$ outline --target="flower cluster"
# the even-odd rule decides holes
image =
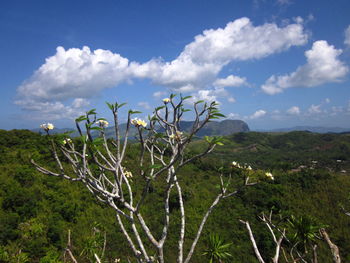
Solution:
[[[123,172],[125,176],[125,177],[130,178],[134,177],[133,176],[131,171],[126,170],[125,166],[124,168],[123,166]]]
[[[95,123],[98,124],[101,128],[105,128],[108,127],[109,123],[107,121],[103,120],[99,120]]]
[[[48,131],[54,129],[54,125],[51,123],[44,124],[46,123],[42,124],[41,123],[40,128],[41,128],[45,130],[46,131]]]
[[[266,171],[265,176],[272,180],[274,180],[274,178],[272,174],[273,173],[267,172]]]
[[[170,98],[164,98],[163,101],[165,104],[169,103],[170,102]]]
[[[183,132],[177,131],[176,132],[176,133],[171,134],[169,137],[170,139],[181,140],[181,138],[183,134]]]
[[[144,120],[136,118],[134,119],[133,120],[132,118],[131,123],[137,127],[146,127],[147,125],[147,124]]]
[[[241,166],[238,162],[234,161],[232,163],[232,167],[238,168],[241,169],[252,170],[252,167],[251,166],[246,164],[242,165]]]
[[[73,141],[69,138],[63,140],[63,144],[65,145],[72,142]]]

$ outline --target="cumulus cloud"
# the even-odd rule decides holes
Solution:
[[[154,84],[164,86],[176,92],[197,92],[204,97],[214,96],[219,90],[206,91],[216,79],[219,72],[228,64],[232,62],[263,58],[272,54],[284,51],[291,47],[305,44],[307,40],[307,35],[300,23],[291,24],[281,27],[273,23],[268,23],[255,27],[248,18],[241,18],[229,23],[223,28],[205,30],[202,34],[197,35],[192,42],[186,45],[178,57],[171,61],[165,61],[161,59],[152,59],[144,63],[129,60],[119,54],[106,50],[99,49],[92,51],[89,47],[65,49],[61,47],[57,48],[56,54],[46,59],[45,63],[27,80],[17,88],[18,97],[16,103],[23,108],[30,107],[34,103],[38,107],[44,103],[61,103],[65,108],[67,112],[74,108],[74,105],[68,105],[67,101],[76,98],[88,99],[97,95],[104,89],[115,87],[122,83],[131,83],[133,79],[150,79]],[[231,76],[225,79],[217,79],[217,88],[222,88],[226,85],[236,85],[240,82],[244,85],[245,79]]]
[[[193,103],[199,100],[203,100],[207,102],[210,102],[215,101],[220,103],[220,98],[225,98],[232,99],[232,97],[230,97],[228,91],[223,88],[216,88],[212,89],[199,90],[196,92],[191,94],[192,98],[188,100],[189,103]]]
[[[240,119],[240,115],[237,113],[229,113],[227,116],[228,119]]]
[[[128,59],[122,57],[107,50],[103,50],[99,49],[92,52],[88,47],[83,47],[82,49],[74,48],[66,50],[62,47],[58,47],[54,56],[47,58],[45,63],[35,72],[31,78],[23,83],[17,90],[19,95],[26,98],[30,97],[33,99],[41,101],[59,100],[78,97],[84,98],[88,98],[97,94],[102,90],[106,88],[110,88],[119,84],[128,78]]]
[[[296,106],[292,106],[294,107],[289,108],[287,111],[288,114],[293,115],[299,115],[300,113],[300,108]]]
[[[143,108],[149,110],[147,109],[151,109],[151,107],[149,103],[147,102],[139,102],[137,105]]]
[[[266,115],[268,113],[264,110],[258,110],[250,116],[249,115],[249,119],[257,119],[262,117]]]
[[[331,114],[329,115],[334,116],[335,116],[344,111],[344,108],[341,106],[332,106],[331,109]]]
[[[315,105],[313,104],[309,107],[308,112],[310,114],[318,114],[322,113],[321,106],[322,105]]]
[[[343,62],[338,59],[338,57],[343,51],[339,49],[335,49],[335,47],[329,44],[324,40],[314,42],[311,49],[305,52],[305,55],[307,59],[307,63],[305,65],[301,66],[294,72],[287,75],[279,76],[272,75],[261,88],[266,93],[271,95],[283,92],[286,89],[296,87],[313,87],[332,82],[340,82],[344,76],[348,73],[349,69]]]
[[[153,93],[153,97],[157,98],[157,99],[164,96],[168,95],[168,92],[164,91],[158,91]]]
[[[64,105],[63,103],[59,102],[44,102],[30,101],[28,100],[24,102],[18,100],[17,104],[23,109],[25,113],[25,117],[28,118],[43,121],[49,120],[51,121],[68,118],[69,119],[73,119],[85,113],[84,108],[81,108],[78,101],[74,100],[72,104],[68,105]],[[86,104],[83,105],[88,105],[87,101]]]
[[[225,78],[219,78],[214,81],[213,85],[216,87],[237,87],[247,85],[246,78],[242,78],[237,76],[230,75]]]
[[[227,98],[228,102],[233,103],[237,102],[236,101],[236,99],[235,98],[231,96],[232,97],[229,97]]]
[[[350,46],[350,24],[345,31],[345,37],[344,44],[347,44],[345,45]]]

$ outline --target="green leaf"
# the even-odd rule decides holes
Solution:
[[[114,111],[114,105],[111,104],[107,102],[105,102],[109,108],[110,110]]]
[[[171,94],[170,97],[171,100],[173,98],[177,95],[175,94]]]
[[[87,129],[91,129],[91,126],[95,124],[93,123],[87,123],[85,124],[86,128]]]
[[[158,107],[154,110],[157,111],[158,111],[166,107],[164,106],[159,106],[161,107]]]
[[[186,100],[187,99],[192,98],[192,96],[185,96],[187,97],[183,97],[182,100]]]
[[[92,109],[86,113],[87,117],[88,115],[92,115],[96,114],[96,109]]]
[[[129,110],[129,114],[131,115],[134,114],[138,114],[143,113],[141,111],[137,111]]]
[[[118,109],[127,104],[128,103],[122,103],[117,106]]]
[[[206,101],[202,100],[200,100],[194,103],[197,104],[204,103]]]
[[[107,119],[103,118],[98,118],[97,121],[102,120],[107,121]]]
[[[104,139],[100,137],[98,138],[97,138],[93,140],[93,144],[98,145],[102,144],[104,141]]]
[[[212,144],[213,138],[214,137],[204,136],[204,137],[204,138],[206,141],[207,142],[210,144],[211,142]]]
[[[89,129],[92,130],[96,130],[101,131],[104,129],[100,127],[93,127]]]
[[[86,143],[87,139],[87,135],[82,135],[84,136],[80,136],[81,141],[84,143]]]
[[[88,119],[87,118],[85,115],[83,115],[81,116],[76,119],[75,118],[75,122],[80,122]]]
[[[221,117],[225,118],[226,116],[223,114],[219,113],[215,113],[211,115]]]

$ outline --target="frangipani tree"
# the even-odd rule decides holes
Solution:
[[[58,167],[57,171],[50,170],[32,160],[37,170],[48,175],[60,177],[75,182],[81,182],[96,198],[116,211],[116,220],[135,257],[138,262],[168,262],[164,256],[164,247],[169,234],[169,228],[171,219],[170,200],[171,193],[177,196],[180,218],[180,225],[178,231],[177,252],[177,263],[186,263],[190,261],[207,220],[213,210],[221,200],[235,195],[244,187],[255,184],[249,182],[249,176],[245,177],[241,184],[230,190],[230,178],[226,178],[221,174],[218,178],[219,189],[216,197],[203,215],[195,235],[189,240],[190,246],[185,248],[186,213],[179,171],[185,165],[213,151],[216,146],[222,144],[220,137],[206,137],[207,148],[202,152],[189,156],[185,151],[197,132],[211,120],[225,117],[219,112],[216,102],[207,103],[203,101],[199,101],[193,104],[194,121],[190,132],[186,133],[181,130],[181,121],[185,113],[191,109],[185,109],[184,101],[190,97],[180,97],[176,103],[175,94],[163,100],[163,105],[155,109],[152,116],[149,116],[148,121],[131,117],[141,112],[128,111],[125,134],[121,134],[119,127],[119,109],[126,104],[107,104],[113,115],[115,138],[107,140],[105,132],[108,123],[106,119],[98,118],[95,109],[76,119],[76,126],[83,142],[79,145],[67,137],[60,145],[52,140],[52,152]],[[162,232],[156,235],[142,213],[142,208],[147,200],[150,187],[153,181],[160,181],[164,184],[162,207],[163,221],[161,225]],[[131,126],[135,126],[138,134],[139,156],[138,160],[134,160],[139,168],[138,174],[133,174],[126,168],[125,159],[127,151],[128,138]],[[143,179],[142,190],[138,192],[132,181],[136,177]],[[53,124],[43,127],[48,135]],[[100,133],[98,137],[93,136],[96,132]],[[85,129],[80,128],[84,122]]]

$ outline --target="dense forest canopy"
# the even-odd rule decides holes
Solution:
[[[189,226],[186,230],[187,235],[192,236],[200,220],[199,216],[210,204],[215,195],[218,171],[221,166],[229,165],[233,161],[250,164],[254,169],[263,169],[271,172],[276,180],[262,179],[260,183],[253,188],[248,188],[236,197],[223,201],[209,219],[192,262],[206,262],[206,258],[203,254],[208,247],[210,233],[216,233],[227,243],[232,242],[228,252],[233,256],[224,262],[257,262],[246,230],[239,220],[249,220],[258,244],[266,260],[273,255],[274,244],[266,228],[257,217],[263,212],[268,213],[271,209],[276,216],[309,216],[317,223],[325,226],[333,242],[338,245],[344,262],[350,261],[350,217],[346,216],[340,207],[350,208],[348,201],[350,185],[349,173],[350,139],[349,134],[315,134],[307,132],[273,133],[264,133],[249,132],[235,134],[224,137],[224,146],[218,147],[212,154],[185,167],[181,172],[181,177]],[[0,261],[5,262],[62,262],[64,250],[67,246],[67,237],[69,229],[71,233],[72,250],[80,262],[91,262],[91,251],[101,249],[106,232],[106,262],[112,262],[118,257],[125,263],[131,255],[129,249],[115,223],[115,215],[113,211],[97,202],[81,184],[68,182],[59,178],[50,177],[38,173],[30,163],[30,158],[34,158],[50,167],[54,167],[47,137],[25,130],[16,130],[8,131],[0,130]],[[319,262],[333,262],[330,250],[324,242],[319,241]],[[170,236],[165,251],[171,263],[177,261],[172,256],[172,251],[176,246],[176,236]],[[154,184],[147,209],[154,211],[153,203],[163,198]],[[133,166],[133,159],[136,153],[133,149],[135,145],[130,144],[127,159],[131,171],[136,170]],[[146,219],[151,219],[153,228],[157,230],[157,223],[160,219],[157,213],[149,213]],[[191,145],[190,151],[196,152],[204,145],[199,139]],[[175,216],[179,209],[175,199],[170,210]],[[136,184],[138,179],[134,178]]]

